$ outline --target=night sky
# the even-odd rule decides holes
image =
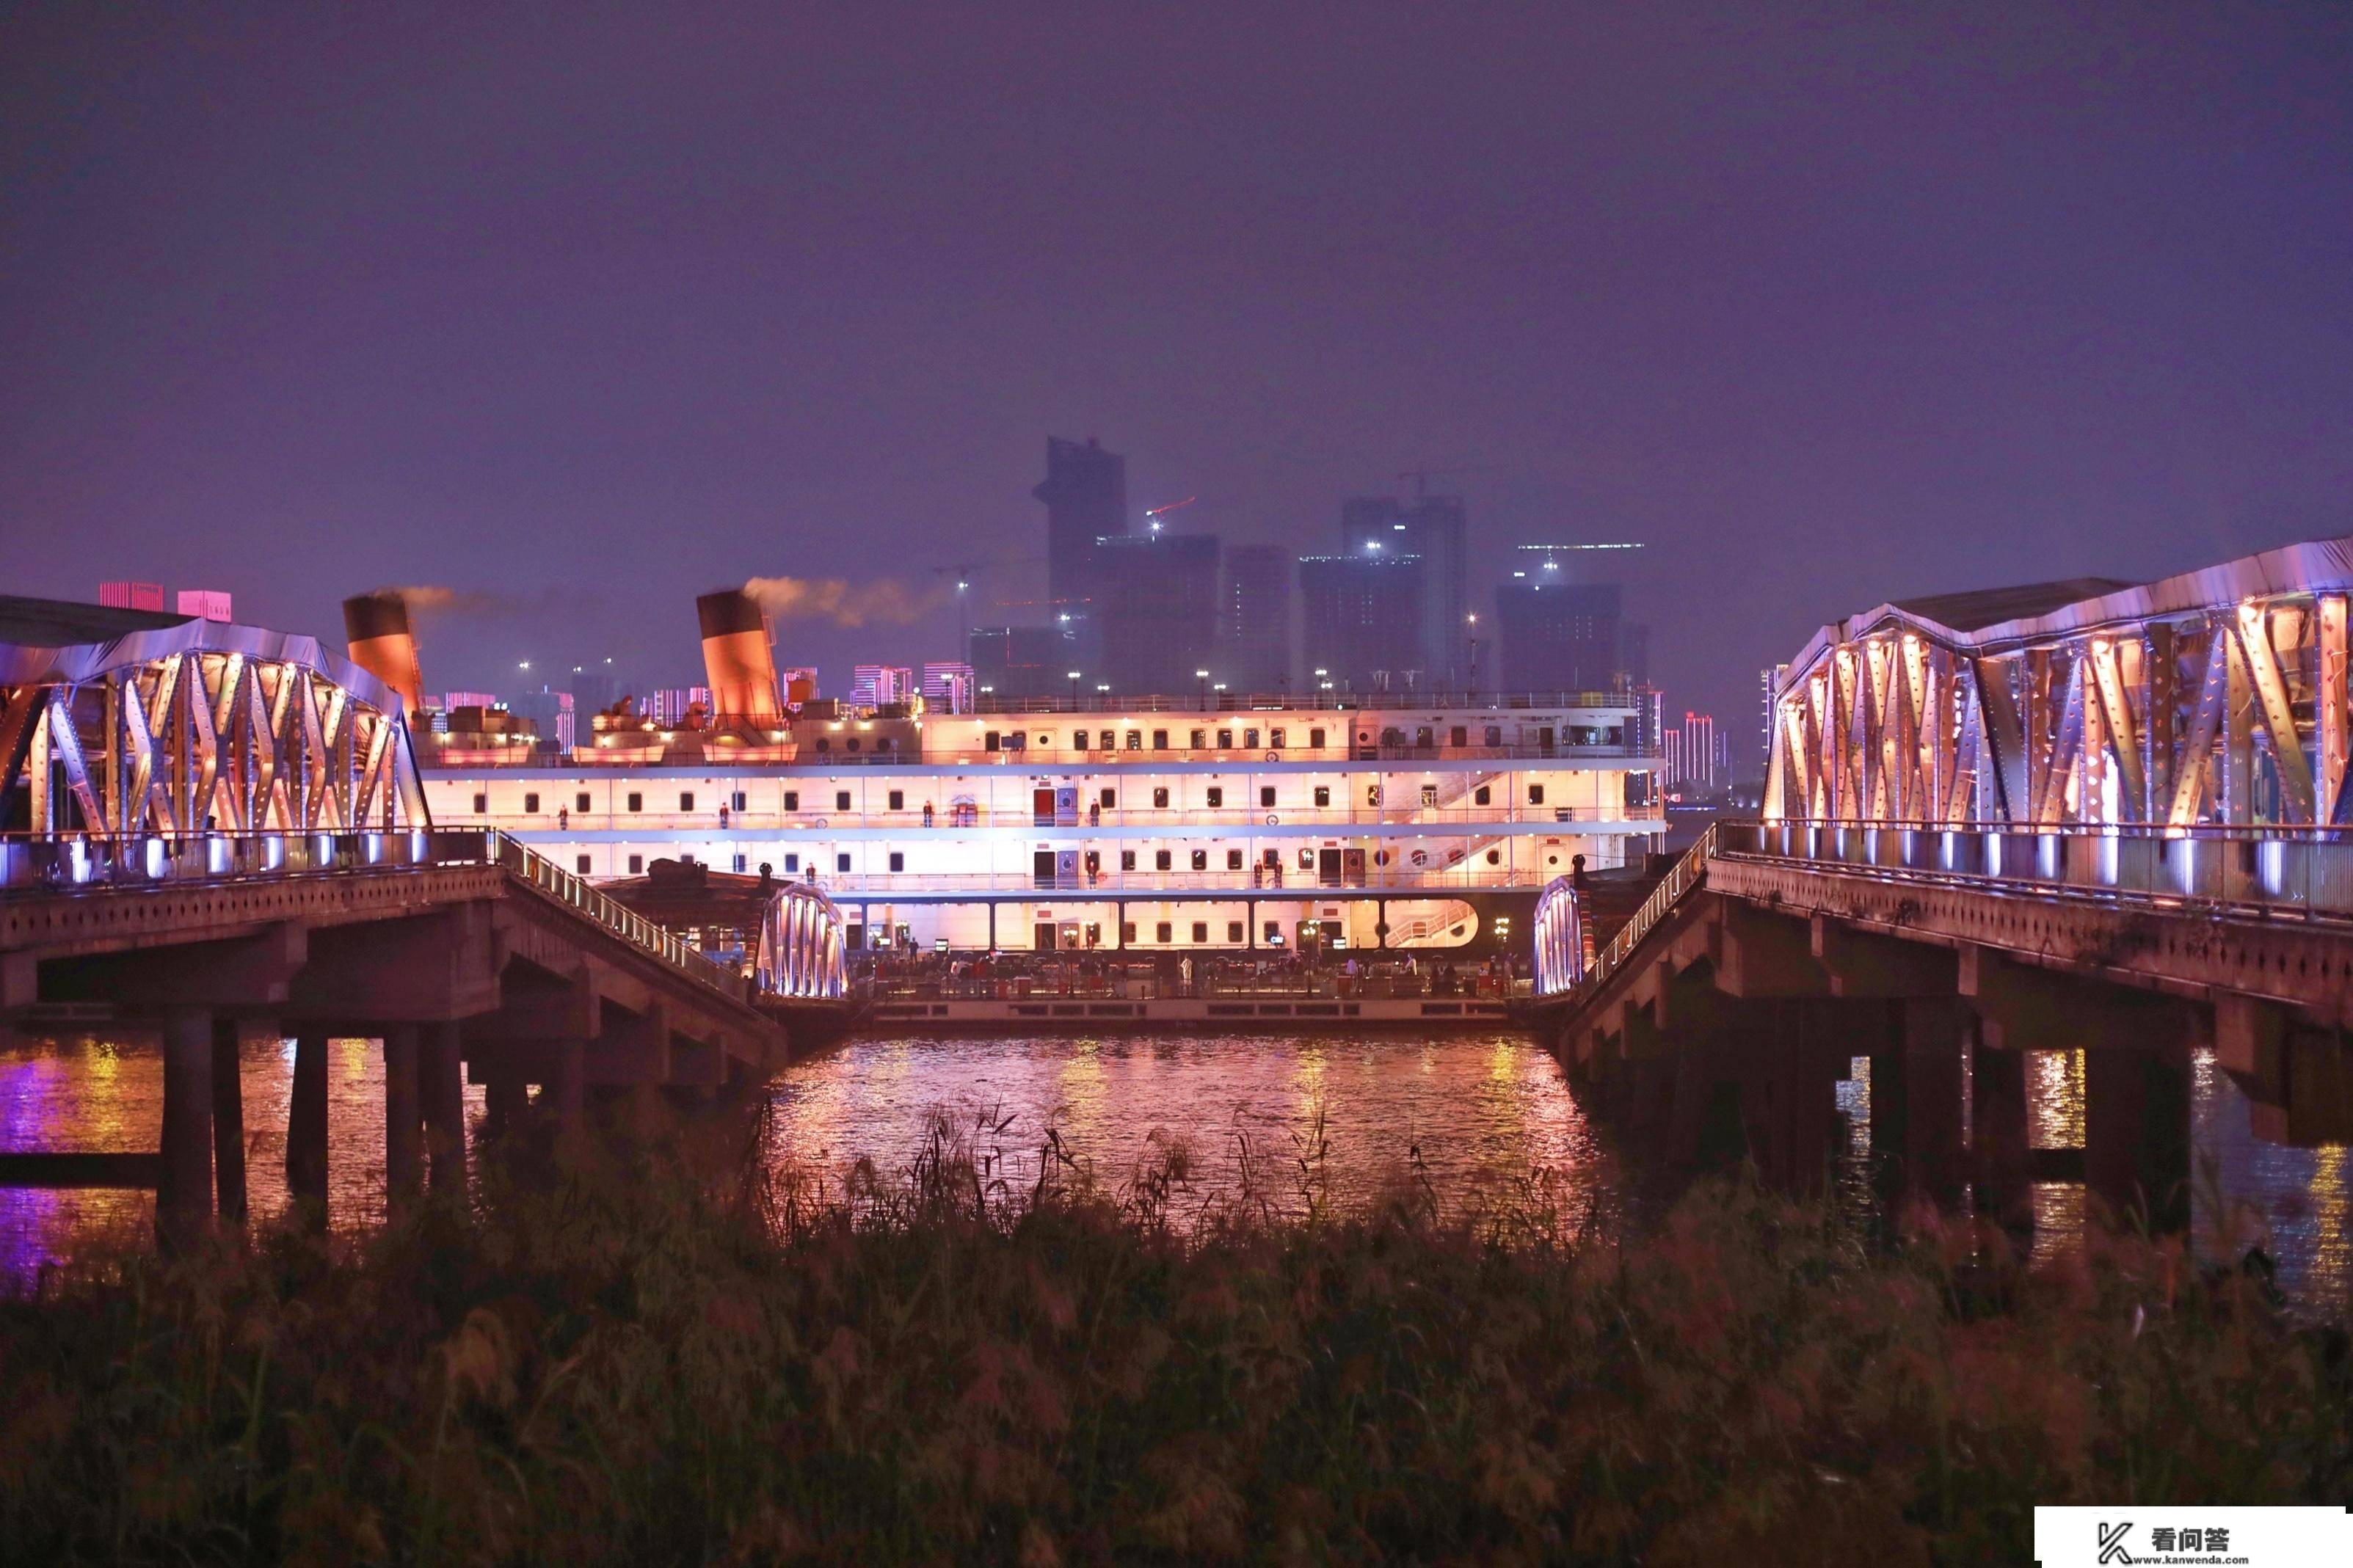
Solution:
[[[946,562],[1039,553],[1044,437],[1094,435],[1126,455],[1137,508],[1199,496],[1188,523],[1310,550],[1336,540],[1338,501],[1426,468],[1469,498],[1483,592],[1516,541],[1636,539],[1650,546],[1629,587],[1672,710],[1710,705],[1745,740],[1755,725],[1756,672],[1829,617],[1908,595],[2080,574],[2145,577],[2353,525],[2353,7],[2331,5],[1722,8],[1306,5],[765,7],[404,7],[398,26],[306,7],[226,19],[59,4],[0,20],[0,530],[6,591],[90,598],[103,575],[233,590],[240,619],[340,637],[339,597],[384,584],[439,584],[487,595],[424,626],[428,685],[513,689],[520,658],[682,681],[697,669],[691,595],[756,574],[892,578],[920,598]],[[910,627],[785,626],[784,661],[944,657],[955,620],[938,613]],[[1025,565],[982,578],[986,599],[1033,597],[1043,574]]]

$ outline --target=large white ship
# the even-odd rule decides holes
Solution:
[[[420,759],[426,797],[437,826],[496,827],[597,881],[643,877],[663,861],[817,884],[841,908],[854,948],[939,951],[1281,952],[1299,947],[1450,950],[1449,956],[1525,955],[1535,894],[1553,878],[1638,863],[1665,829],[1654,752],[1641,743],[1633,698],[1604,693],[1417,700],[1410,694],[1105,698],[951,715],[913,703],[859,710],[826,702],[785,708],[756,608],[717,595],[703,601],[705,657],[720,718],[668,729],[642,717],[600,717],[568,752],[491,720],[435,738]],[[405,634],[372,642],[354,623],[354,655],[415,687]]]

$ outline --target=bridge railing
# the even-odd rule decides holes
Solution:
[[[1791,821],[1717,824],[1722,851],[1896,872],[2037,885],[2167,901],[2248,907],[2266,912],[2353,917],[2353,827],[2082,826],[2021,831],[2010,824],[1933,825]]]
[[[1651,891],[1642,905],[1600,952],[1584,979],[1585,985],[1599,985],[1624,963],[1646,937],[1670,913],[1683,896],[1704,882],[1708,862],[1717,851],[1721,824],[1711,824]]]
[[[20,836],[0,840],[0,894],[45,891],[71,893],[290,877],[322,877],[473,864],[493,865],[692,980],[741,1003],[746,995],[743,975],[704,955],[674,932],[638,915],[504,832],[417,828],[349,832],[114,836],[91,835]]]

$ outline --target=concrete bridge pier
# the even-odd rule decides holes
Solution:
[[[1914,1194],[1946,1207],[1957,1206],[1964,1193],[1964,1098],[1970,1019],[1957,998],[1907,997],[1890,1002],[1889,1024],[1879,1047],[1870,1051],[1869,1108],[1873,1188],[1883,1201],[1896,1205]]]
[[[2187,1230],[2191,1219],[2191,1074],[2187,1044],[2176,1038],[2137,1046],[2090,1047],[2084,1052],[2085,1191],[2099,1197],[2117,1217],[2144,1216],[2151,1232]]]
[[[214,1166],[218,1217],[225,1223],[242,1225],[248,1217],[248,1190],[241,1087],[241,1030],[235,1016],[216,1013],[212,1018],[211,1105],[214,1144]]]
[[[419,1026],[409,1022],[385,1026],[382,1040],[385,1085],[385,1188],[388,1210],[396,1215],[411,1206],[422,1189],[423,1137],[419,1066]]]
[[[164,1016],[162,1034],[164,1088],[161,1156],[156,1210],[158,1242],[168,1250],[195,1244],[210,1227],[214,1215],[214,1021],[209,1008],[189,1006],[170,1009]]]
[[[437,1197],[454,1196],[462,1200],[467,1191],[467,1172],[462,1046],[459,1026],[453,1022],[436,1022],[423,1026],[419,1059],[420,1092],[431,1191]]]
[[[290,1100],[285,1168],[287,1184],[299,1225],[323,1231],[327,1221],[329,1159],[328,1065],[328,1032],[322,1025],[305,1023],[297,1027],[295,1058]]]

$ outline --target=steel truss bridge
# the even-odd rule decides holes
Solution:
[[[839,913],[814,889],[782,888],[764,910],[755,974],[718,963],[500,832],[435,830],[427,817],[400,698],[374,677],[308,639],[249,627],[75,605],[0,598],[0,1027],[160,1034],[166,1074],[162,1149],[0,1152],[0,1184],[155,1185],[166,1234],[182,1235],[245,1207],[237,1039],[264,1029],[298,1042],[287,1159],[293,1193],[323,1215],[327,1152],[325,1048],[331,1034],[382,1039],[386,1068],[386,1176],[396,1202],[418,1186],[429,1159],[434,1185],[463,1182],[462,1082],[486,1083],[493,1131],[539,1121],[577,1131],[596,1100],[662,1089],[690,1096],[765,1076],[798,1044],[838,1031],[849,1020]]]
[[[1762,819],[1716,824],[1614,933],[1556,909],[1573,890],[1548,889],[1536,925],[1550,937],[1527,1017],[1637,1130],[1686,1161],[1729,1146],[1791,1183],[1820,1180],[1834,1123],[1834,1085],[1868,1058],[1874,1165],[1885,1191],[1961,1199],[2017,1220],[2032,1178],[2077,1177],[2112,1207],[2173,1226],[2188,1220],[2190,1050],[2205,1047],[2251,1099],[2258,1135],[2306,1146],[2353,1141],[2353,795],[2348,774],[2348,596],[2353,596],[2353,538],[2295,545],[2144,585],[2083,581],[1885,605],[1823,629],[1779,675]],[[2086,1081],[2084,1143],[2079,1152],[2027,1149],[2022,1052],[2082,1050]]]

